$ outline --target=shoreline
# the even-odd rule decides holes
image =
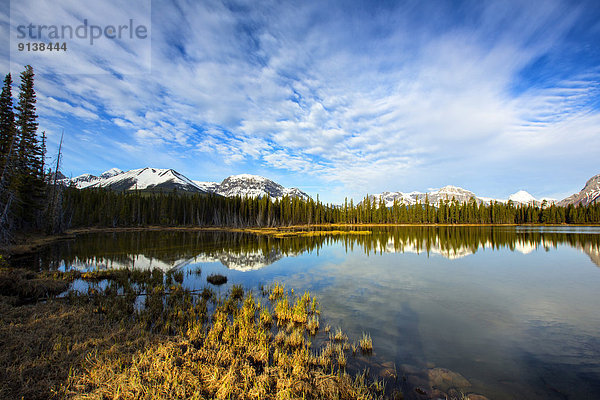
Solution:
[[[93,227],[68,229],[62,234],[47,235],[39,233],[23,234],[17,239],[17,243],[0,248],[0,254],[13,255],[20,255],[33,252],[42,247],[58,241],[75,239],[78,235],[85,234],[154,231],[209,232],[234,232],[264,235],[270,235],[276,237],[283,237],[302,236],[302,232],[316,228],[346,228],[350,227],[365,228],[396,227],[519,227],[600,227],[600,225],[586,224],[430,224],[426,223],[416,224],[371,224],[323,224],[295,225],[272,227],[250,227],[246,228],[228,227],[173,226],[149,226],[127,227]],[[365,230],[354,233],[366,234]],[[318,234],[324,234],[328,231],[319,231]],[[342,231],[334,231],[338,234]]]

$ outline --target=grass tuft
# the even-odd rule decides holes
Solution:
[[[370,334],[363,333],[359,343],[360,345],[361,351],[364,353],[368,353],[372,352],[373,348],[372,341]]]
[[[217,274],[212,274],[207,277],[207,282],[217,286],[225,284],[227,281],[227,277],[223,275]]]

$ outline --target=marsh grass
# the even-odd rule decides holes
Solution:
[[[318,347],[313,346],[310,335],[318,329],[318,302],[307,292],[299,296],[279,284],[272,285],[263,297],[256,297],[235,284],[224,297],[217,297],[211,289],[194,292],[183,288],[176,273],[122,270],[88,272],[81,274],[57,273],[53,278],[65,282],[80,278],[90,284],[84,294],[72,291],[64,298],[28,306],[16,306],[2,297],[0,334],[5,338],[0,363],[2,371],[0,398],[171,399],[195,398],[200,399],[281,399],[304,398],[335,399],[367,399],[382,397],[375,390],[377,384],[364,375],[352,376],[346,372],[348,348],[341,341],[331,340]],[[344,335],[338,327],[335,336]],[[135,306],[142,299],[142,307]]]
[[[330,333],[330,339],[336,342],[346,342],[348,339],[347,335],[344,333],[340,327],[337,327],[334,335],[331,335]]]
[[[361,350],[364,353],[371,353],[373,349],[372,340],[370,334],[364,333],[363,331],[362,337],[359,342]]]

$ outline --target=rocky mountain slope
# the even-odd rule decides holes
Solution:
[[[125,172],[115,168],[106,171],[97,177],[90,174],[84,174],[69,180],[65,184],[73,184],[78,188],[108,188],[119,191],[132,190],[155,191],[161,191],[168,192],[174,189],[187,192],[192,192],[207,193],[197,187],[193,182],[181,174],[171,169],[147,168],[136,169]]]
[[[120,191],[128,190],[157,191],[169,192],[174,189],[187,192],[208,193],[215,193],[227,197],[241,196],[256,197],[268,196],[274,199],[286,196],[308,199],[308,195],[297,188],[286,188],[270,179],[255,175],[244,174],[240,175],[234,175],[224,179],[221,183],[213,182],[193,181],[172,169],[147,168],[137,169],[124,172],[117,168],[113,168],[97,176],[90,174],[84,174],[70,179],[66,177],[60,181],[66,185],[75,185],[78,189],[89,188],[109,188]]]
[[[209,182],[193,181],[196,185],[204,190],[227,197],[241,196],[242,197],[262,197],[267,195],[272,198],[281,198],[285,196],[294,197],[298,197],[304,199],[310,198],[306,193],[296,188],[286,188],[270,179],[255,175],[246,174],[230,176],[224,179],[220,184],[215,182]]]
[[[387,207],[391,207],[395,200],[406,205],[414,204],[418,201],[423,203],[427,200],[432,205],[436,205],[445,200],[451,201],[454,199],[460,203],[467,202],[473,197],[479,205],[480,203],[488,204],[493,201],[504,202],[508,200],[478,196],[474,193],[468,190],[458,187],[449,185],[442,188],[426,192],[412,192],[408,193],[398,192],[385,192],[369,196],[370,200],[382,198]],[[516,204],[532,204],[537,205],[541,204],[541,200],[536,199],[529,193],[521,190],[510,196],[509,200]]]
[[[573,205],[576,206],[581,205],[585,206],[596,203],[600,202],[600,173],[587,181],[583,189],[578,193],[572,195],[558,202],[558,205],[563,206]]]
[[[245,174],[229,176],[221,182],[192,181],[183,175],[172,169],[160,169],[147,167],[124,172],[117,168],[113,168],[97,176],[85,174],[70,179],[66,178],[60,180],[64,185],[74,185],[79,189],[88,188],[103,187],[117,190],[170,191],[174,189],[187,192],[200,193],[213,193],[227,197],[239,196],[244,197],[262,197],[267,195],[273,199],[281,198],[287,196],[308,199],[309,195],[297,188],[287,188],[267,178],[255,175]],[[510,200],[516,205],[525,204],[540,205],[545,201],[549,204],[555,203],[560,206],[575,205],[587,205],[596,203],[600,201],[600,174],[588,180],[581,191],[558,202],[553,199],[537,199],[526,191],[522,190],[510,195],[508,199],[497,199],[479,196],[468,190],[455,186],[450,185],[427,192],[385,192],[368,196],[371,201],[382,198],[387,207],[391,207],[395,200],[399,203],[409,205],[427,201],[432,205],[437,205],[441,201],[450,201],[454,199],[460,203],[467,202],[474,198],[478,204],[488,204],[495,201],[505,203]]]

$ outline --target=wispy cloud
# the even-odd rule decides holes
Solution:
[[[116,146],[133,154],[124,169],[157,160],[175,163],[192,178],[205,179],[220,161],[219,171],[272,173],[297,186],[307,185],[323,195],[333,187],[355,197],[382,190],[413,190],[453,183],[490,195],[504,196],[516,186],[535,191],[558,191],[558,185],[578,187],[587,176],[599,172],[593,160],[600,149],[600,69],[600,55],[583,49],[598,42],[600,32],[580,26],[600,11],[592,4],[555,1],[532,4],[520,2],[409,2],[385,7],[371,2],[337,3],[222,2],[167,1],[152,3],[152,49],[119,46],[112,42],[75,49],[80,56],[75,68],[80,74],[62,74],[46,58],[31,59],[41,76],[38,82],[41,120],[50,125],[63,117],[75,127],[115,131],[102,141],[108,153]],[[40,7],[34,16],[50,15],[67,19],[91,13],[77,2],[60,1],[51,7]],[[116,20],[123,15],[140,16],[137,5],[104,4],[94,11],[104,20]],[[88,158],[87,163],[73,162],[71,169],[108,168],[106,157]],[[540,185],[540,176],[551,170],[557,186]],[[143,70],[151,54],[151,73],[134,73]],[[85,146],[73,146],[68,150],[86,152]],[[564,64],[548,62],[564,56]],[[28,60],[12,60],[14,68]]]

